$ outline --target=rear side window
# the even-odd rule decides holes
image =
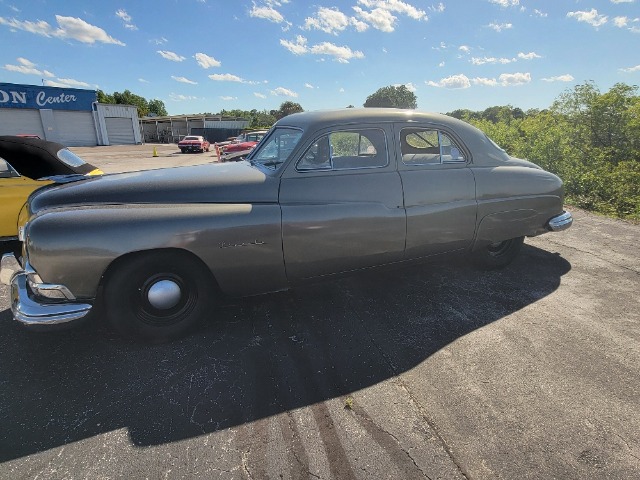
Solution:
[[[421,165],[436,164],[458,162],[465,162],[466,158],[463,152],[453,139],[446,133],[437,129],[417,128],[406,128],[401,131],[401,150],[403,163],[410,165]]]
[[[19,174],[13,169],[9,163],[4,160],[5,159],[0,158],[0,178],[4,178],[19,177]]]
[[[83,166],[86,162],[79,157],[68,149],[65,148],[58,151],[57,154],[58,159],[66,165],[73,168],[77,168]]]
[[[319,138],[309,147],[298,162],[296,167],[298,171],[321,170],[342,170],[372,168],[379,168],[388,165],[387,145],[384,131],[380,129],[362,129],[358,130],[346,130],[332,132]]]

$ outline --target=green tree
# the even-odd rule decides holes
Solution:
[[[417,100],[416,95],[412,92],[404,85],[392,86],[382,87],[372,94],[368,96],[363,106],[368,107],[398,108],[409,109],[413,109],[417,108]]]
[[[149,113],[153,113],[158,116],[164,116],[168,115],[164,102],[160,100],[156,99],[148,100],[148,107]]]
[[[110,104],[114,104],[116,102],[115,101],[112,95],[107,94],[103,91],[99,89],[97,91],[97,101],[100,103]]]
[[[304,111],[301,105],[297,103],[290,101],[284,101],[281,105],[276,115],[277,119],[279,119],[292,114],[302,112]]]
[[[123,91],[125,92],[114,92],[113,97],[115,101],[114,103],[124,105],[132,105],[137,107],[139,117],[145,117],[149,112],[149,105],[147,100],[143,97],[133,93],[128,90]]]

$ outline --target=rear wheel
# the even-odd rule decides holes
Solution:
[[[161,342],[183,335],[204,317],[210,309],[213,293],[213,279],[209,271],[201,264],[187,254],[178,252],[149,252],[139,254],[120,262],[108,276],[104,288],[104,304],[107,321],[115,331],[126,337],[153,342]]]
[[[186,149],[181,149],[181,153],[184,153],[182,154],[186,153]]]
[[[481,268],[488,269],[496,269],[505,267],[512,262],[519,252],[524,241],[524,237],[517,237],[512,239],[492,243],[475,251],[471,255],[472,261]]]

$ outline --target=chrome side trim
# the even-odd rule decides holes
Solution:
[[[572,226],[573,220],[572,216],[570,212],[565,211],[561,214],[551,218],[548,222],[548,228],[552,231],[556,232],[557,231],[562,231],[567,229]]]
[[[92,308],[92,305],[80,303],[40,303],[31,297],[27,284],[27,275],[23,270],[13,275],[11,283],[11,308],[14,318],[18,321],[26,325],[33,326],[40,326],[61,324],[78,320],[86,316]]]

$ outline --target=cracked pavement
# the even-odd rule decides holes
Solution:
[[[480,272],[459,259],[449,258],[401,269],[381,270],[302,287],[285,293],[223,302],[201,329],[185,339],[166,345],[139,345],[121,340],[97,320],[76,330],[40,334],[27,331],[11,319],[7,287],[0,288],[0,478],[63,478],[380,479],[601,478],[624,479],[640,477],[640,226],[577,211],[572,229],[527,240],[519,258],[504,271]],[[159,159],[148,160],[144,167],[182,160],[161,148]],[[88,150],[84,158],[100,167],[99,150]],[[149,146],[130,147],[132,159]]]

